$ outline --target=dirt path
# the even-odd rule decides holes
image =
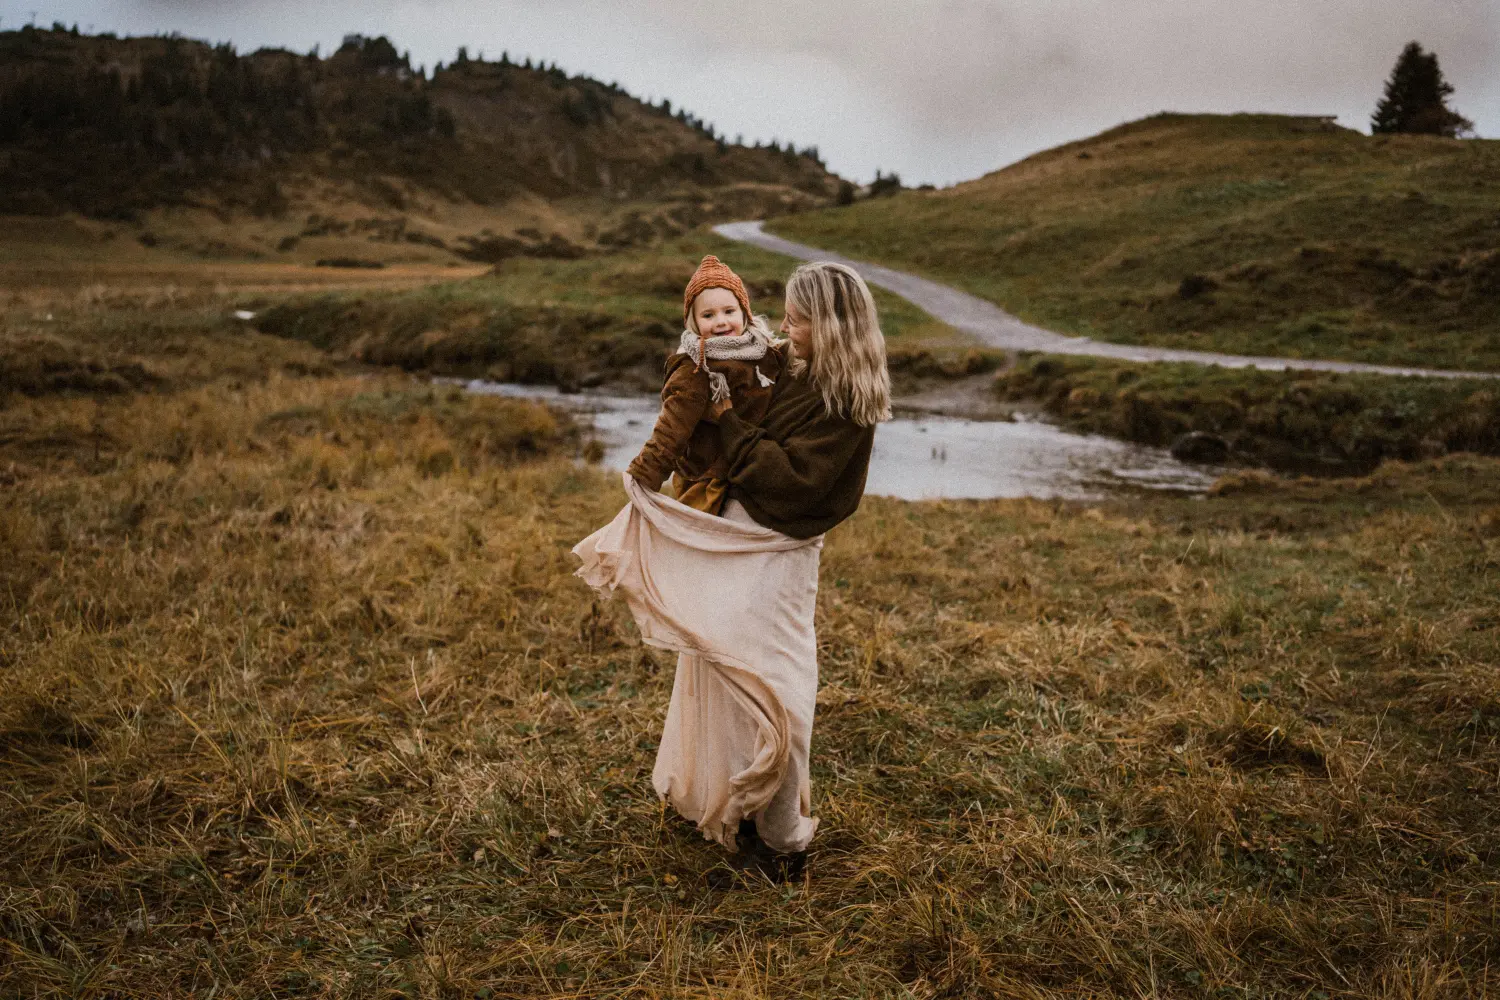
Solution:
[[[1024,322],[987,301],[945,285],[901,271],[851,259],[835,253],[787,240],[764,232],[762,220],[722,224],[713,230],[722,236],[802,260],[831,260],[854,266],[868,282],[898,294],[937,319],[971,335],[987,346],[1003,349],[1101,357],[1140,362],[1180,362],[1273,370],[1308,370],[1452,378],[1500,378],[1500,373],[1430,369],[1323,360],[1246,356],[1101,342],[1082,337],[1067,337]]]

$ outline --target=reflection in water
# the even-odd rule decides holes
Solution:
[[[1163,450],[1134,445],[1099,436],[1073,434],[1039,421],[973,421],[949,417],[895,418],[877,430],[866,492],[905,499],[977,499],[1022,497],[1088,499],[1125,487],[1197,492],[1205,490],[1219,470],[1179,463]],[[588,415],[606,448],[603,465],[623,470],[649,436],[659,406],[656,397],[558,393],[556,388],[476,381],[465,383],[469,391],[535,399]]]

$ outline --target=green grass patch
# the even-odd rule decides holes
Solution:
[[[1500,454],[1500,384],[1486,380],[1457,380],[1312,372],[1278,372],[1185,364],[1142,364],[1072,356],[1026,355],[995,378],[996,393],[1008,400],[1040,400],[1047,412],[1070,428],[1164,447],[1192,430],[1218,435],[1230,444],[1234,460],[1288,471],[1343,474],[1367,472],[1386,459],[1410,460],[1455,451]]]
[[[942,191],[914,192],[774,220],[770,229],[797,240],[923,274],[988,299],[1041,326],[1104,340],[1239,353],[1495,370],[1500,361],[1500,142],[1397,136],[1368,137],[1312,119],[1259,115],[1208,116],[1160,115],[1043,153],[977,180]]]
[[[86,301],[48,310],[11,309],[0,314],[0,411],[16,400],[52,395],[104,397],[138,392],[177,389],[213,381],[259,382],[272,375],[330,374],[335,369],[328,354],[310,345],[262,334],[231,316],[238,303],[227,293],[205,302],[97,305]]]
[[[255,322],[262,331],[299,340],[359,361],[452,375],[481,375],[496,379],[574,386],[626,381],[646,389],[659,383],[661,358],[675,345],[682,326],[682,292],[703,254],[716,253],[746,280],[753,309],[780,324],[785,280],[793,266],[786,258],[706,234],[695,234],[651,249],[565,261],[516,258],[505,261],[486,277],[404,291],[338,293],[293,299],[271,306]],[[894,345],[961,342],[963,337],[896,296],[877,291],[883,329]]]

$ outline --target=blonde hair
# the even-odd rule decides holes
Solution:
[[[828,414],[847,417],[862,427],[890,419],[890,383],[883,337],[879,325],[875,302],[864,280],[849,266],[832,262],[815,262],[798,266],[787,281],[786,302],[810,324],[812,348],[811,360],[794,359],[793,372],[806,372],[821,392]]]

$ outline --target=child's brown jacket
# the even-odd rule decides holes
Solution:
[[[649,440],[626,471],[645,487],[656,491],[674,471],[685,484],[726,478],[728,467],[716,425],[703,420],[712,396],[709,372],[688,354],[676,352],[667,359],[661,410]],[[733,410],[742,419],[756,424],[765,416],[776,380],[781,376],[786,355],[774,345],[757,361],[708,358],[708,365],[727,382]]]

